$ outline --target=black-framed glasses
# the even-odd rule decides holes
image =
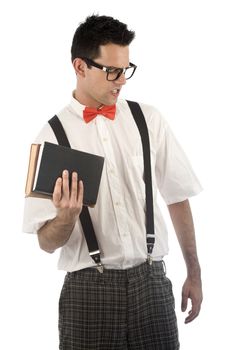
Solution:
[[[133,75],[137,67],[135,64],[131,63],[130,64],[129,66],[125,68],[121,68],[111,67],[101,65],[90,59],[85,57],[79,57],[86,62],[88,66],[93,66],[97,68],[102,70],[107,73],[106,75],[106,79],[109,81],[114,81],[118,79],[122,74],[124,74],[126,80],[130,79]]]

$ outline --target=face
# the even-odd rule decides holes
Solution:
[[[88,106],[97,108],[103,105],[111,105],[115,104],[118,98],[121,89],[126,82],[124,74],[121,75],[117,80],[113,81],[108,81],[106,78],[107,73],[95,67],[88,68],[86,63],[80,59],[76,59],[74,63],[74,68],[78,63],[80,64],[79,68],[82,67],[82,74],[80,75],[76,70],[78,77],[78,82],[76,92],[76,97],[79,101],[79,102]],[[93,60],[97,63],[109,67],[124,68],[129,66],[129,46],[121,46],[114,44],[108,44],[106,45],[100,46],[100,56]]]

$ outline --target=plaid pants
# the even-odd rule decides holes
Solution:
[[[125,270],[109,270],[105,269],[103,275],[94,268],[90,268],[74,272],[67,273],[61,293],[59,304],[59,318],[60,350],[179,350],[177,323],[174,307],[174,300],[171,282],[166,276],[163,261],[150,265],[146,262],[136,267]]]

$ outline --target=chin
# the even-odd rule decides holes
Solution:
[[[110,100],[109,98],[109,102],[108,105],[112,105],[116,103],[118,99],[118,96],[114,97],[113,96]]]
[[[104,99],[98,101],[100,104],[108,106],[114,105],[117,102],[118,96],[114,96],[110,95],[109,97],[109,94],[106,98],[102,98]]]

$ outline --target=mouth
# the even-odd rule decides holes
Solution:
[[[116,88],[112,90],[111,89],[111,93],[114,97],[118,97],[120,93],[120,89]]]

